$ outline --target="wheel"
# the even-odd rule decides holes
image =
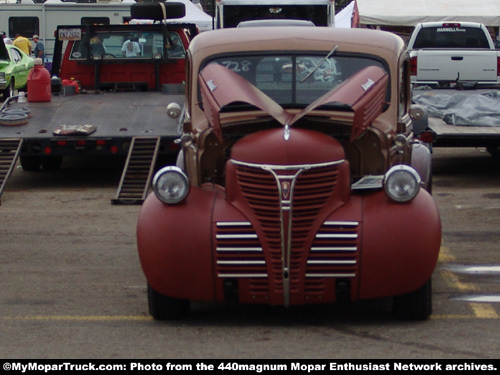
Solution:
[[[155,320],[170,320],[183,318],[189,313],[189,300],[179,299],[166,296],[156,291],[148,284],[147,287],[149,312]]]
[[[33,156],[21,156],[20,159],[20,163],[24,171],[38,171],[42,163],[42,159],[41,157]]]
[[[10,81],[9,86],[5,89],[2,91],[4,100],[12,96],[14,96],[15,92],[15,82],[13,77]]]
[[[46,156],[41,160],[41,164],[44,170],[51,171],[55,171],[61,169],[63,159],[62,156]]]
[[[410,320],[424,320],[428,319],[432,312],[432,287],[430,278],[422,287],[410,293],[394,297],[393,304],[393,309],[396,316],[401,319]]]

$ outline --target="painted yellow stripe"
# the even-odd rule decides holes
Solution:
[[[464,283],[459,280],[458,276],[457,276],[453,273],[450,271],[444,270],[443,269],[442,274],[446,282],[451,286],[461,291],[462,292],[474,292],[479,290],[477,286],[471,283]]]
[[[453,262],[456,260],[455,256],[453,255],[448,247],[442,246],[441,246],[439,255],[438,260],[438,262],[444,263],[448,263]]]
[[[472,303],[468,304],[470,305],[474,312],[476,317],[482,319],[496,319],[500,318],[500,317],[491,304],[477,303]]]

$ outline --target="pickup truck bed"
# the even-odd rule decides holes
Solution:
[[[433,145],[437,147],[441,146],[452,147],[498,147],[500,143],[500,96],[496,95],[498,88],[493,89],[459,90],[442,89],[414,91],[413,99],[416,104],[427,105],[428,115],[428,127],[434,137]],[[463,99],[458,101],[444,99],[447,95],[451,98],[458,95]],[[451,120],[452,113],[455,117],[456,125]]]

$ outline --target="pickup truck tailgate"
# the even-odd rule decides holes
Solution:
[[[497,53],[494,51],[488,51],[471,49],[469,50],[427,50],[418,52],[417,63],[417,81],[423,81],[436,80],[436,77],[443,81],[467,80],[482,81],[491,81],[493,82],[497,80]]]

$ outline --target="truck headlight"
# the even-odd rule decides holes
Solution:
[[[419,192],[421,179],[417,171],[408,165],[396,165],[389,169],[386,174],[384,180],[384,187],[387,194],[392,200],[399,203],[403,203],[411,201],[417,194]]]
[[[184,172],[179,168],[175,166],[167,166],[158,171],[155,175],[153,181],[153,190],[158,199],[168,204],[177,204],[183,201],[189,193],[189,187],[190,187],[188,178]]]

